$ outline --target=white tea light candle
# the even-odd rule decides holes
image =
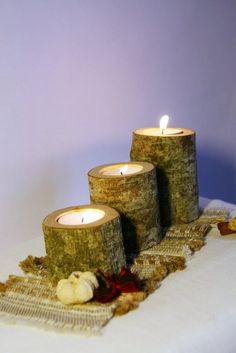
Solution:
[[[178,135],[183,133],[183,130],[178,128],[168,128],[169,117],[168,115],[164,115],[160,120],[160,127],[146,128],[135,130],[139,133],[144,135],[153,136],[163,136],[163,137],[171,135]]]
[[[133,164],[129,163],[129,164],[120,163],[120,164],[111,165],[107,166],[100,170],[100,173],[103,175],[117,176],[130,175],[134,174],[143,170],[143,166],[137,164]]]
[[[58,223],[66,225],[84,225],[95,222],[99,220],[104,217],[105,214],[104,211],[96,209],[81,209],[79,210],[74,210],[63,215],[58,219]]]
[[[157,128],[145,128],[137,130],[135,131],[139,131],[140,134],[152,136],[163,136],[163,137],[171,135],[175,135],[182,134],[183,132],[183,130],[178,128],[167,128],[163,130],[160,130],[162,129],[155,127]]]

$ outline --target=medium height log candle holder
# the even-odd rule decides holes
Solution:
[[[198,196],[197,174],[196,169],[196,159],[195,132],[188,129],[168,129],[162,130],[158,128],[145,128],[134,131],[130,156],[132,161],[146,161],[154,164],[157,168],[157,178],[159,193],[161,220],[162,225],[168,225],[180,223],[187,223],[196,219],[199,215]]]
[[[161,238],[160,228],[159,211],[157,200],[158,196],[157,191],[156,172],[155,168],[152,164],[143,162],[137,163],[127,162],[129,163],[119,163],[99,166],[89,171],[88,175],[90,191],[91,202],[98,204],[105,204],[115,208],[121,215],[122,226],[125,250],[126,254],[137,252],[148,248],[159,242]]]
[[[126,265],[124,251],[120,217],[117,211],[107,206],[99,205],[86,205],[82,206],[71,207],[55,211],[46,217],[43,222],[43,227],[48,263],[51,272],[57,279],[66,278],[74,271],[95,271],[99,269],[106,273],[119,273],[122,267]]]

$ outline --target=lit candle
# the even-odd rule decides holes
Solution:
[[[163,137],[171,135],[176,135],[183,134],[183,129],[175,128],[168,128],[169,117],[168,115],[164,115],[160,120],[160,127],[146,128],[141,129],[137,130],[136,131],[141,134],[151,136],[163,136]]]
[[[95,272],[98,268],[104,272],[115,273],[119,273],[122,267],[126,265],[120,215],[116,210],[110,207],[98,204],[100,205],[84,205],[71,207],[55,211],[46,217],[43,222],[43,228],[47,257],[47,264],[53,276],[58,279],[66,278],[74,271],[90,271]]]
[[[187,223],[195,220],[199,216],[197,175],[196,162],[196,155],[195,132],[189,129],[167,128],[169,117],[165,114],[160,121],[160,127],[146,128],[139,129],[134,131],[130,156],[132,160],[136,162],[144,161],[149,162],[156,166],[157,170],[157,181],[159,192],[159,200],[161,219],[162,226],[168,226],[172,224],[183,223]]]
[[[84,225],[95,222],[99,220],[104,217],[105,214],[104,211],[96,209],[77,209],[79,210],[74,210],[65,214],[60,216],[58,220],[58,223],[66,225]]]
[[[127,254],[138,252],[154,245],[159,242],[161,238],[159,212],[156,176],[156,169],[152,164],[143,162],[126,162],[99,166],[93,169],[88,172],[91,202],[97,204],[104,204],[115,208],[121,215],[122,227],[125,249]]]
[[[136,164],[127,164],[122,163],[118,164],[112,165],[107,166],[100,170],[100,172],[102,175],[113,176],[121,176],[134,174],[139,172],[143,170],[143,166]]]

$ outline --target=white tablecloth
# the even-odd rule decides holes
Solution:
[[[196,253],[188,263],[186,270],[169,275],[162,283],[159,289],[141,304],[139,308],[122,317],[112,319],[104,329],[101,335],[89,337],[78,335],[58,334],[52,331],[45,331],[28,326],[23,326],[0,324],[0,353],[78,353],[113,353],[135,352],[152,353],[207,353],[236,353],[236,239],[223,238],[218,236],[218,231],[214,228],[207,237],[206,244],[201,251]],[[23,243],[15,249],[1,252],[0,265],[0,280],[6,279],[9,273],[22,273],[17,268],[17,263],[29,254],[38,255],[44,254],[44,245],[42,236]],[[215,201],[209,206],[228,206],[235,216],[236,206],[222,203],[221,201]]]

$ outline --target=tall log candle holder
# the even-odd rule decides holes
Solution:
[[[119,163],[99,166],[89,171],[88,176],[91,202],[98,204],[105,204],[115,208],[121,215],[122,227],[125,250],[126,254],[134,253],[148,248],[159,242],[161,238],[159,212],[157,189],[156,174],[155,168],[152,164],[143,162],[137,163],[127,162],[129,163]]]
[[[196,219],[199,215],[198,196],[198,190],[196,164],[195,132],[188,129],[165,129],[164,131],[158,128],[145,128],[134,131],[130,156],[132,161],[144,161],[152,163],[157,167],[157,178],[159,194],[161,221],[162,225],[167,225],[182,223],[188,223]]]
[[[55,211],[46,217],[43,222],[43,227],[48,265],[51,272],[57,279],[66,278],[74,271],[95,271],[100,268],[103,272],[115,273],[119,273],[122,267],[126,265],[120,218],[117,211],[107,206],[99,205],[86,205],[71,207]]]

